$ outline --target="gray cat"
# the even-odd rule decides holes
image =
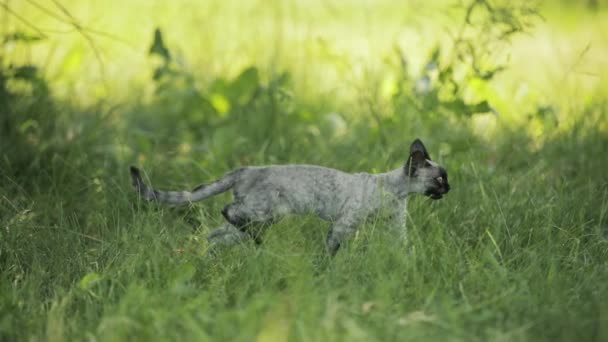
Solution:
[[[233,170],[214,182],[199,186],[190,192],[184,191],[179,192],[155,190],[145,185],[138,168],[131,166],[131,175],[133,184],[140,196],[147,200],[162,202],[175,205],[199,201],[232,189],[234,196],[234,201],[223,208],[222,213],[228,223],[212,231],[207,237],[214,244],[231,244],[251,238],[260,243],[259,229],[252,229],[270,223],[288,214],[313,214],[333,223],[325,242],[329,255],[335,255],[341,244],[356,231],[357,227],[368,217],[382,209],[388,210],[394,220],[393,227],[401,230],[401,235],[405,236],[406,196],[411,193],[421,193],[433,199],[439,199],[450,190],[446,170],[432,161],[422,142],[417,138],[411,145],[409,158],[405,166],[389,172],[379,174],[357,173],[352,174],[325,167],[309,165],[279,165],[252,167],[244,167]]]

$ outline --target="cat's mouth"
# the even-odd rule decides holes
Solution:
[[[427,190],[429,191],[425,192],[425,195],[434,200],[438,200],[442,198],[444,194],[446,194],[449,190],[449,185],[442,189],[437,189]]]
[[[432,193],[428,195],[430,196],[429,197],[434,200],[437,200],[442,198],[443,196],[442,194],[436,193]]]

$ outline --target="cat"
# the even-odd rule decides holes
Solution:
[[[253,227],[271,223],[284,216],[291,214],[314,214],[332,223],[326,242],[327,252],[333,256],[348,237],[354,234],[359,226],[366,218],[382,209],[387,209],[394,221],[393,225],[405,235],[406,196],[411,193],[421,193],[435,200],[442,198],[450,189],[446,170],[432,160],[420,139],[415,139],[410,148],[410,155],[404,166],[392,171],[378,174],[360,173],[348,173],[325,167],[310,165],[276,165],[243,167],[233,170],[212,183],[201,185],[190,191],[161,191],[150,188],[143,181],[140,170],[132,165],[130,170],[134,187],[143,199],[176,205],[196,202],[233,189],[234,201],[223,208],[222,213],[228,223],[209,233],[208,238],[212,244],[232,244],[251,238],[258,244],[262,240]]]

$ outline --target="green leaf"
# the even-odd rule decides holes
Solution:
[[[169,62],[171,59],[170,53],[168,49],[165,45],[163,41],[161,30],[159,28],[155,28],[154,37],[153,42],[149,50],[149,55],[158,55],[163,58],[164,62]]]
[[[230,110],[230,105],[229,101],[221,94],[215,93],[210,96],[210,101],[214,109],[222,116]]]
[[[14,69],[14,77],[26,80],[35,80],[37,79],[38,69],[36,66],[30,65],[23,65],[25,66],[21,66]]]
[[[160,66],[154,70],[153,76],[153,80],[158,81],[162,78],[166,76],[168,77],[175,76],[177,73],[167,66],[167,64],[163,64],[165,65]]]
[[[31,128],[35,129],[39,129],[40,125],[39,124],[36,120],[30,119],[28,119],[19,126],[19,132],[24,133],[29,129]]]
[[[440,104],[442,105],[446,108],[457,114],[469,114],[467,110],[467,107],[463,100],[459,99],[455,99],[455,100],[448,101],[444,101]]]
[[[455,99],[455,100],[443,102],[442,103],[443,106],[457,114],[471,115],[478,113],[484,113],[492,111],[492,109],[488,102],[485,100],[475,104],[467,104],[461,99]]]
[[[84,57],[84,49],[80,46],[76,46],[71,48],[65,56],[61,64],[61,70],[68,72],[72,72],[76,71],[81,68],[83,63]]]
[[[476,104],[470,105],[468,106],[468,110],[470,114],[481,113],[486,113],[492,111],[492,109],[488,102],[484,100]]]
[[[259,86],[259,76],[258,69],[254,67],[247,68],[238,76],[232,81],[228,88],[228,93],[226,94],[230,99],[232,103],[236,103],[241,105],[245,105],[249,101],[250,101]]]
[[[496,74],[506,69],[504,66],[498,66],[498,67],[485,71],[477,71],[476,69],[476,76],[481,79],[486,81],[491,80],[494,76]]]
[[[439,46],[436,46],[433,50],[431,54],[431,56],[428,62],[434,62],[435,64],[439,64],[439,58],[441,51]]]
[[[87,274],[81,279],[80,284],[80,288],[84,290],[90,289],[93,285],[100,281],[102,278],[98,273],[92,272]]]
[[[492,108],[489,103],[485,100],[474,104],[469,104],[465,103],[462,99],[456,99],[454,100],[441,102],[441,105],[446,108],[457,114],[472,115],[472,114],[492,112]]]
[[[33,35],[29,35],[25,33],[18,31],[5,35],[4,39],[4,43],[13,42],[23,42],[27,43],[36,42],[44,39],[44,37],[40,36]]]

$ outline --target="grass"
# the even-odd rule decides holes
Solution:
[[[430,34],[418,52],[408,51],[413,65],[422,65],[435,41],[444,41],[439,24],[451,21],[432,9],[445,4],[439,1],[419,8],[435,20],[402,26],[403,21],[418,18],[410,11],[400,17],[388,1],[368,16],[369,26],[362,25],[367,2],[331,9],[320,2],[237,6],[236,2],[206,3],[178,21],[182,11],[168,5],[149,8],[142,2],[91,4],[65,2],[75,16],[97,27],[123,27],[131,32],[129,49],[112,40],[96,39],[105,57],[105,85],[100,84],[94,56],[78,34],[51,35],[48,42],[3,50],[3,61],[40,64],[48,83],[11,82],[1,122],[0,170],[0,340],[325,340],[459,340],[466,341],[607,340],[608,312],[608,158],[607,84],[599,75],[607,49],[600,33],[605,25],[606,9],[593,12],[575,6],[566,14],[550,7],[534,32],[511,43],[511,67],[490,84],[473,88],[490,99],[500,115],[482,114],[470,117],[434,110],[420,113],[381,89],[392,89],[399,78],[392,47],[395,41],[406,46],[422,31]],[[453,190],[439,202],[416,196],[409,201],[408,245],[394,242],[382,217],[367,224],[333,260],[325,255],[324,242],[328,224],[313,217],[289,217],[268,229],[263,246],[246,245],[221,251],[216,259],[207,258],[206,233],[223,222],[219,211],[230,198],[227,194],[187,208],[168,208],[140,202],[130,188],[128,165],[140,164],[153,184],[162,188],[188,188],[212,179],[237,166],[276,163],[312,163],[353,171],[380,172],[403,165],[410,141],[421,136],[433,158],[447,168]],[[163,26],[171,52],[184,56],[179,75],[154,82],[149,77],[160,62],[143,57],[156,24]],[[53,21],[26,2],[11,5],[39,24],[52,25]],[[142,25],[127,24],[133,11],[151,14]],[[203,18],[205,42],[193,39]],[[247,66],[257,67],[245,77],[237,77]],[[231,108],[218,112],[225,101]],[[239,30],[248,23],[255,30]],[[359,56],[356,51],[378,51]]]

